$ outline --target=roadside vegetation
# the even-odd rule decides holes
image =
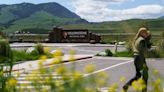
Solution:
[[[37,70],[32,71],[32,73],[28,74],[27,74],[26,78],[29,82],[28,84],[24,84],[18,85],[17,77],[18,79],[21,74],[17,73],[16,77],[8,77],[8,78],[4,83],[2,88],[0,88],[0,92],[101,92],[101,88],[104,87],[109,87],[105,90],[107,90],[107,92],[118,92],[120,82],[121,83],[125,83],[126,79],[123,75],[122,77],[121,75],[120,80],[118,83],[111,83],[110,86],[107,82],[108,79],[109,81],[109,76],[104,72],[100,72],[93,74],[92,74],[95,70],[96,68],[97,67],[91,64],[84,67],[83,73],[75,70],[76,65],[74,59],[74,50],[70,51],[70,61],[72,65],[69,68],[62,64],[59,64],[59,63],[63,62],[61,61],[62,55],[60,50],[54,53],[54,61],[53,59],[54,64],[58,64],[55,68],[54,66],[48,68],[48,69],[43,67],[43,63],[46,62],[47,57],[45,55],[41,56],[40,60],[38,61],[39,69]],[[159,72],[158,71],[158,70],[153,69],[151,72],[153,76],[151,79],[150,85],[152,88],[149,92],[163,92],[162,85],[163,81]],[[145,85],[143,80],[141,79],[138,80],[133,82],[132,84],[132,88],[133,92],[141,92],[142,89],[144,89]],[[2,71],[1,70],[0,77],[1,77],[5,75],[6,74]],[[54,72],[56,72],[56,76],[58,76],[58,78],[55,78],[54,76]],[[84,75],[84,73],[87,74],[89,75]],[[27,88],[30,86],[32,88]],[[44,76],[47,75],[47,77]],[[124,92],[123,89],[122,92]]]
[[[21,61],[36,60],[37,60],[41,57],[40,56],[44,55],[48,57],[49,58],[53,57],[52,56],[51,52],[50,54],[49,52],[49,48],[48,47],[44,47],[40,44],[38,44],[33,48],[35,49],[31,48],[32,49],[33,49],[31,52],[27,52],[28,48],[27,50],[13,50],[11,51],[15,54],[13,54],[14,60],[18,63]]]
[[[151,41],[153,42],[153,46],[156,46],[152,48],[146,53],[146,57],[149,58],[164,58],[164,32],[162,32],[160,36],[162,38],[155,42]],[[132,42],[133,41],[132,38],[129,38],[129,39],[126,43],[125,45],[126,49],[125,51],[117,52],[116,53],[111,51],[108,49],[105,50],[103,54],[102,52],[97,54],[95,55],[97,56],[106,56],[121,57],[133,57]]]
[[[5,92],[5,90],[4,90],[7,84],[6,84],[9,78],[10,80],[11,76],[12,78],[11,73],[13,65],[14,61],[15,62],[13,58],[13,54],[9,45],[8,41],[5,39],[3,38],[5,37],[0,36],[0,92]],[[4,71],[6,71],[5,75],[4,72]],[[6,68],[4,68],[5,65]]]
[[[24,78],[30,82],[27,84],[22,84],[18,85],[18,81],[17,78],[19,78],[21,74],[17,73],[16,76],[12,76],[11,72],[13,64],[14,64],[15,60],[19,60],[20,58],[21,57],[30,57],[30,56],[26,56],[22,54],[23,52],[18,53],[11,50],[9,44],[7,40],[1,37],[0,42],[0,56],[5,58],[4,59],[0,61],[2,62],[0,68],[0,92],[73,92],[71,91],[78,92],[101,92],[101,88],[103,87],[107,87],[108,92],[117,92],[121,83],[125,83],[126,79],[124,76],[120,76],[120,81],[117,83],[111,83],[110,85],[106,82],[111,78],[104,72],[94,73],[96,66],[92,65],[93,64],[88,65],[84,68],[83,73],[75,70],[76,65],[74,59],[75,61],[74,56],[75,52],[74,51],[70,51],[70,61],[72,65],[69,68],[62,64],[62,53],[60,50],[54,52],[53,57],[53,64],[59,64],[55,67],[53,66],[48,68],[44,68],[43,63],[47,61],[46,60],[48,57],[46,53],[49,49],[44,49],[40,44],[36,46],[34,51],[31,52],[31,56],[33,54],[33,57],[35,54],[36,58],[41,57],[40,58],[39,62],[38,60],[39,69],[33,71]],[[163,76],[155,69],[150,69],[151,76],[150,81],[150,85],[152,89],[147,92],[163,92]],[[133,92],[142,92],[140,91],[146,87],[142,78],[132,83],[132,88]],[[108,49],[109,50],[105,50],[106,55],[110,56],[114,56],[114,54]],[[162,47],[161,42],[160,40],[160,44],[157,49],[161,49],[163,46]],[[54,71],[56,74],[57,78],[54,77]],[[15,59],[18,54],[19,58],[19,59]],[[5,69],[4,66],[8,66],[8,69]],[[132,50],[128,50],[128,52],[124,52],[124,54],[125,54]],[[118,53],[116,54],[120,53],[122,52],[116,52]],[[32,88],[27,88],[30,86]],[[38,54],[40,56],[37,57]],[[47,75],[47,77],[44,76]],[[124,92],[123,89],[122,92]]]
[[[10,58],[12,57],[12,59],[14,62],[15,63],[22,61],[34,60],[38,60],[39,59],[41,55],[45,55],[50,58],[51,56],[52,58],[52,54],[50,52],[49,54],[49,49],[48,47],[44,47],[40,44],[38,44],[35,46],[31,48],[28,48],[31,49],[31,51],[27,52],[28,49],[27,50],[13,50],[10,48],[8,40],[3,37],[0,36],[0,63],[3,63],[4,59],[6,60],[6,56],[7,58],[11,57]]]

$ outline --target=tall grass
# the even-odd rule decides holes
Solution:
[[[0,37],[0,92],[5,92],[5,87],[6,89],[8,79],[10,79],[11,75],[11,73],[13,65],[14,62],[12,53],[11,49],[9,45],[9,42],[5,39],[2,37]],[[4,75],[3,72],[6,71],[6,72]]]
[[[33,60],[37,60],[41,57],[40,56],[44,55],[48,57],[49,58],[53,56],[51,55],[53,54],[49,53],[49,48],[48,47],[44,47],[40,44],[36,44],[38,45],[34,46],[34,50],[32,52],[28,53],[27,54],[26,50],[18,50],[20,51],[16,50],[12,50],[12,51],[14,54],[13,55],[14,59],[16,62],[23,61]]]
[[[39,59],[40,55],[34,52],[30,53],[26,53],[26,51],[24,50],[19,51],[15,50],[12,50],[13,54],[14,53],[13,57],[14,55],[14,60],[18,62],[21,61],[35,60]]]
[[[160,58],[164,58],[164,32],[162,32],[161,35],[161,39],[159,40],[158,41],[156,45],[156,48],[151,50],[148,54],[148,57],[155,57]]]

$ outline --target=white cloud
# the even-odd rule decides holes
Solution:
[[[159,5],[144,5],[129,9],[123,9],[117,10],[111,9],[109,8],[110,4],[114,2],[117,3],[129,1],[127,0],[73,0],[73,5],[75,8],[75,13],[77,14],[83,18],[91,22],[95,22],[108,21],[116,21],[128,19],[137,18],[142,18],[140,19],[149,18],[156,18],[160,16],[164,13],[164,7]],[[134,1],[132,0],[130,0],[130,1]]]
[[[121,2],[132,1],[134,0],[93,0],[95,1],[108,2],[108,3],[111,2],[118,2],[116,3]]]

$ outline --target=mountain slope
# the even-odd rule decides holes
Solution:
[[[40,11],[38,12],[37,12],[30,16],[26,18],[19,20],[18,20],[14,22],[13,23],[8,29],[8,31],[12,31],[25,29],[32,28],[47,29],[51,29],[54,25],[58,26],[57,25],[63,24],[69,21],[74,21],[79,19],[73,18],[75,19],[71,18],[62,18],[55,16],[54,16],[51,14],[44,11]]]
[[[0,5],[0,27],[5,27],[6,30],[4,31],[14,31],[21,30],[25,28],[31,28],[39,27],[38,25],[42,26],[42,28],[46,26],[46,28],[47,28],[53,25],[58,25],[75,21],[80,20],[82,19],[79,16],[57,3],[48,3],[38,4],[24,3],[20,3],[22,4],[4,5]],[[15,28],[16,27],[18,28]]]
[[[160,18],[164,19],[164,16],[160,17]]]
[[[37,5],[40,11],[41,10],[42,10],[52,14],[55,16],[63,18],[81,18],[79,16],[72,12],[67,9],[68,8],[63,7],[57,3],[43,3],[45,4],[41,4]]]
[[[117,33],[115,32],[122,33],[124,32],[129,33],[136,33],[139,28],[140,27],[144,25],[148,27],[151,32],[155,33],[159,33],[163,31],[164,29],[164,19],[131,19],[129,20],[108,22],[94,23],[87,24],[83,23],[84,24],[77,24],[63,25],[62,27],[66,29],[74,29],[79,28],[77,29],[82,28],[89,29],[90,31],[98,33]]]
[[[30,3],[20,3],[22,4],[4,5],[0,5],[0,30],[2,30],[6,32],[11,32],[23,30],[34,29],[40,29],[51,30],[53,26],[62,26],[63,28],[72,29],[76,28],[79,29],[88,29],[91,31],[100,33],[103,32],[134,32],[143,24],[148,26],[150,30],[154,31],[155,32],[163,31],[164,29],[164,18],[152,19],[133,19],[121,21],[113,22],[115,21],[96,23],[89,23],[89,22],[85,20],[80,18],[79,16],[72,12],[67,9],[59,4],[55,3],[32,4]],[[37,30],[34,30],[34,34],[35,32]]]

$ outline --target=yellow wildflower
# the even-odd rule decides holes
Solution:
[[[75,61],[75,59],[74,55],[70,55],[70,60],[68,60],[72,62]]]
[[[57,87],[61,87],[62,83],[63,83],[62,80],[55,80],[55,84]]]
[[[57,74],[61,74],[66,73],[66,68],[63,66],[61,66],[57,68],[56,71]]]
[[[10,86],[16,86],[17,82],[17,80],[13,78],[12,78],[8,80],[7,85]]]
[[[82,74],[80,72],[76,71],[77,72],[74,72],[73,76],[75,80],[78,79],[82,78]]]
[[[42,55],[40,58],[40,60],[46,61],[47,57],[46,55]]]
[[[108,88],[108,92],[117,92],[118,88],[118,84],[115,83]]]
[[[159,85],[158,86],[161,84],[161,79],[158,78],[155,82],[155,85]]]
[[[126,79],[123,75],[120,79],[121,82],[125,82],[125,78]]]
[[[138,87],[139,85],[138,90],[141,91],[146,88],[145,82],[141,77],[138,81],[138,85],[139,83]]]
[[[53,54],[54,58],[61,56],[62,56],[62,52],[61,49],[57,49]]]
[[[153,72],[156,76],[157,75],[159,74],[159,71],[156,69],[154,69]]]
[[[121,92],[127,92],[125,90],[121,90]]]
[[[40,67],[43,65],[43,61],[41,60],[40,61],[39,59],[38,64]]]
[[[106,80],[102,79],[98,79],[97,81],[96,79],[96,82],[100,88],[101,87],[104,86],[106,84]]]
[[[49,53],[50,49],[49,47],[45,47],[43,48],[45,53]]]
[[[45,62],[47,58],[47,56],[43,55],[39,58],[41,59],[38,61],[38,65],[41,66],[43,65],[43,62]]]
[[[16,77],[19,77],[20,75],[20,73],[18,72],[16,72]]]
[[[75,55],[75,50],[71,49],[69,52],[70,55]]]
[[[138,89],[137,81],[133,81],[132,84],[133,89],[137,91]]]
[[[51,72],[53,72],[55,68],[54,66],[51,66],[50,69]]]
[[[0,71],[0,76],[4,75],[3,74],[3,71]]]
[[[100,72],[99,74],[98,72],[97,78],[101,78],[106,79],[108,78],[108,75],[104,72]]]
[[[62,92],[66,92],[64,87],[63,86],[59,86],[59,91]]]
[[[50,83],[51,82],[51,78],[50,77],[46,77],[45,80],[46,83]]]
[[[145,84],[144,80],[141,78],[139,78],[138,81],[139,84]]]
[[[86,90],[83,92],[93,92],[93,89],[92,89],[88,87],[84,89]]]
[[[44,88],[44,90],[43,88],[41,92],[49,92],[49,90]]]
[[[58,57],[54,58],[51,64],[58,64],[62,62],[62,57]]]
[[[46,69],[44,68],[40,68],[39,70],[41,74],[45,74],[46,73]]]
[[[87,65],[85,68],[85,71],[88,73],[90,73],[94,71],[95,70],[95,66],[90,64],[91,65]]]

